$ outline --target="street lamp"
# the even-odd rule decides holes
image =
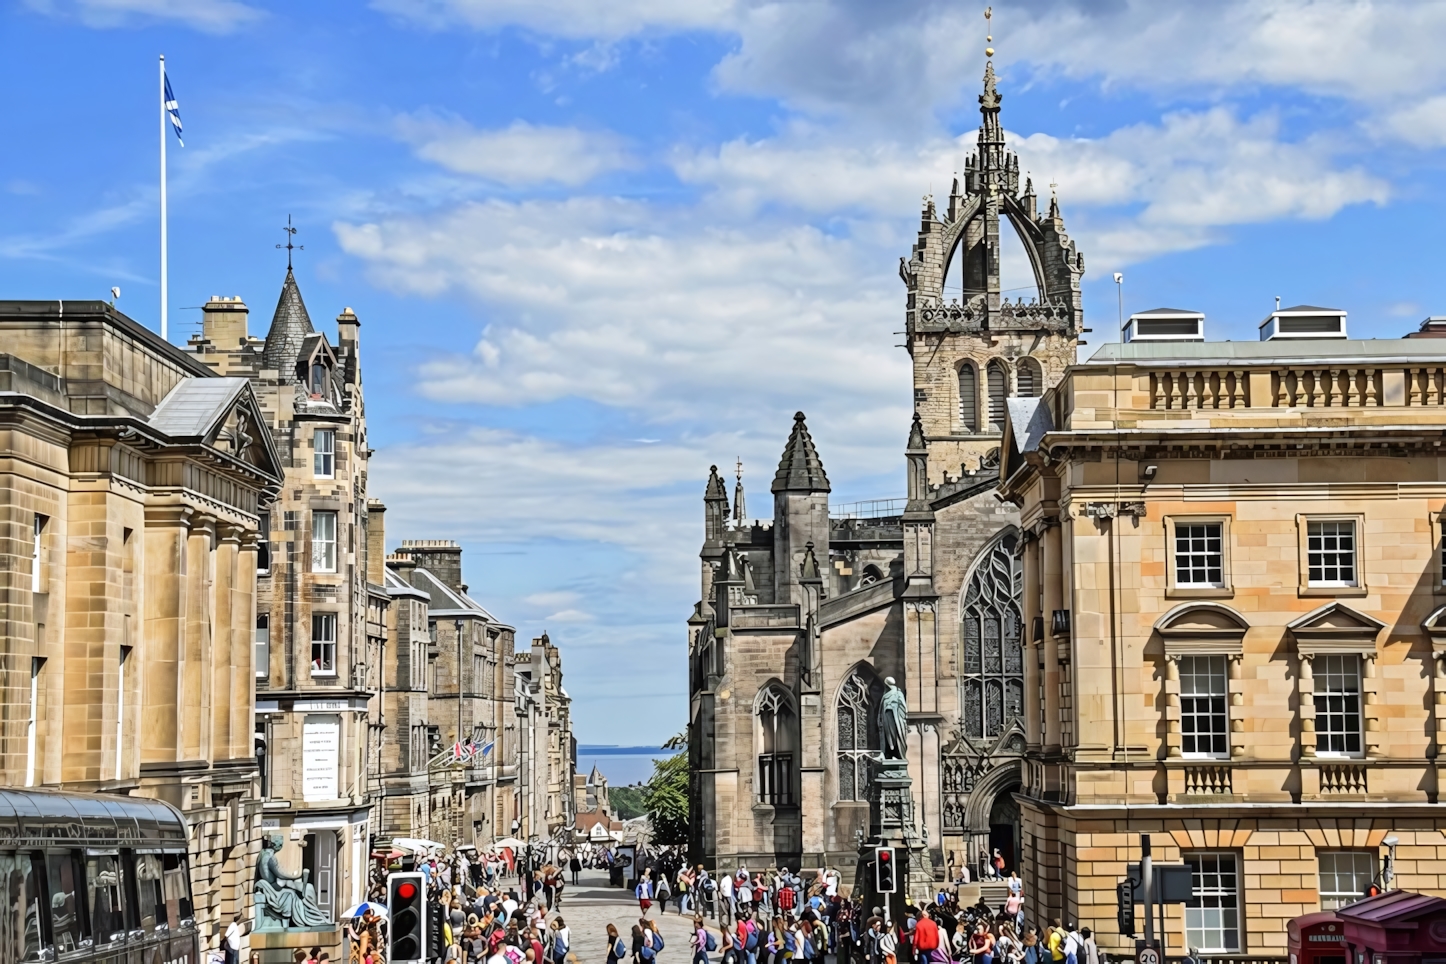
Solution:
[[[1384,890],[1392,890],[1395,873],[1395,864],[1396,848],[1400,839],[1393,834],[1384,838],[1383,842],[1388,849],[1385,868],[1383,874]]]

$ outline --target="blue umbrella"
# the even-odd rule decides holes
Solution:
[[[346,912],[341,916],[345,919],[356,918],[361,917],[370,912],[375,914],[384,918],[389,918],[388,910],[385,905],[374,902],[362,902]]]

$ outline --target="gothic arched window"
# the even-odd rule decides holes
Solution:
[[[1043,375],[1041,366],[1036,359],[1026,357],[1020,360],[1017,369],[1017,396],[1022,397],[1036,397],[1042,394],[1043,388]]]
[[[988,401],[988,432],[993,433],[1002,433],[1005,419],[1006,400],[1009,393],[1009,381],[1008,374],[1002,362],[996,360],[990,362],[986,370]]]
[[[1010,531],[985,548],[964,591],[961,628],[963,693],[963,732],[970,738],[988,739],[998,736],[1011,721],[1023,715],[1023,659],[1020,610],[1022,570],[1014,554],[1018,536]]]
[[[870,756],[879,749],[879,742],[876,716],[881,688],[876,678],[871,678],[856,670],[850,674],[840,691],[837,707],[838,735],[838,776],[840,800],[869,800]]]
[[[958,374],[959,402],[959,419],[962,433],[972,433],[978,431],[977,382],[977,375],[973,366],[967,362],[961,365]]]
[[[760,802],[777,806],[794,804],[794,773],[797,721],[791,697],[779,685],[769,685],[760,692],[756,705],[756,716],[759,729],[758,780],[758,798]]]

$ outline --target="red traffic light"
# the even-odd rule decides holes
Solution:
[[[878,858],[880,861],[887,862],[890,860],[892,855],[890,851],[886,849],[881,849],[878,854]]]
[[[414,884],[408,881],[400,883],[397,889],[397,895],[403,899],[409,900],[415,896],[417,890]]]

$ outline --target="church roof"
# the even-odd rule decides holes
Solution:
[[[776,493],[786,491],[830,492],[830,485],[806,424],[804,412],[795,413],[793,428],[783,453],[771,490]]]
[[[305,338],[314,331],[291,268],[289,266],[279,299],[264,345],[262,357],[262,368],[278,370],[282,382],[296,381],[295,364],[301,352]]]
[[[705,492],[705,501],[722,501],[727,502],[728,498],[725,485],[718,471],[717,466],[713,464],[710,468],[710,475]]]

